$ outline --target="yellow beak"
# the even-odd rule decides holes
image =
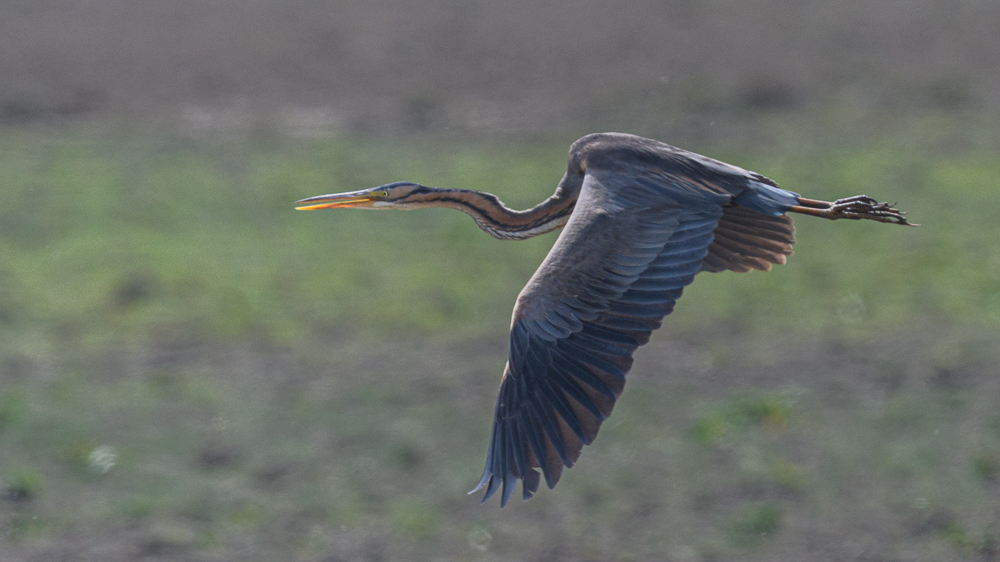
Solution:
[[[297,201],[296,204],[296,210],[314,210],[332,208],[347,208],[371,206],[375,202],[376,198],[372,196],[371,190],[361,190],[357,191],[335,194],[330,194],[311,197]]]

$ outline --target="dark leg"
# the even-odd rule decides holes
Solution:
[[[916,226],[906,220],[905,213],[896,209],[887,203],[879,203],[874,199],[864,195],[859,195],[830,202],[809,199],[800,197],[798,201],[800,205],[791,207],[790,212],[815,216],[832,220],[843,219],[861,220],[865,219],[888,223]]]

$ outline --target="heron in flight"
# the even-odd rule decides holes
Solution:
[[[795,240],[790,212],[829,219],[859,219],[907,225],[905,213],[863,195],[828,202],[808,199],[783,189],[768,177],[656,141],[619,132],[585,135],[570,146],[567,170],[553,195],[531,209],[519,211],[506,207],[495,195],[474,190],[433,188],[410,182],[397,182],[364,190],[310,197],[296,202],[299,210],[354,208],[380,209],[453,208],[469,214],[484,231],[501,240],[519,240],[564,228],[551,250],[517,297],[512,316],[509,357],[503,372],[483,477],[473,492],[485,488],[484,502],[501,489],[501,507],[511,498],[520,480],[524,500],[537,491],[542,475],[550,489],[558,483],[563,469],[575,464],[584,445],[591,444],[622,392],[635,352],[673,309],[684,288],[701,272],[769,270],[772,264],[784,264]]]

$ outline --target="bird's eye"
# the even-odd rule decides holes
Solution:
[[[389,194],[388,190],[384,190],[381,192],[381,196],[386,198],[390,195]]]

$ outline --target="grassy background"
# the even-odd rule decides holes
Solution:
[[[996,221],[1000,134],[1000,4],[991,0],[791,2],[780,0],[454,2],[389,0],[31,1],[0,2],[0,560],[675,560],[979,560],[1000,558],[1000,350],[1000,254]],[[899,204],[921,228],[799,219],[796,256],[770,273],[701,275],[637,360],[615,414],[556,489],[502,509],[465,495],[481,472],[514,298],[554,241],[554,234],[519,243],[494,241],[460,213],[294,212],[293,202],[302,197],[408,179],[435,186],[486,189],[515,207],[529,207],[552,192],[573,139],[602,129],[643,134],[758,171],[809,197],[828,199],[864,193]]]
[[[1000,452],[996,337],[1000,330],[1000,254],[994,245],[996,155],[974,148],[941,154],[948,134],[874,137],[852,147],[778,135],[757,153],[722,144],[690,147],[763,173],[811,197],[829,199],[863,192],[901,204],[921,228],[797,219],[796,256],[770,273],[700,275],[650,345],[639,351],[627,391],[598,439],[555,490],[501,510],[463,494],[479,480],[513,299],[555,239],[552,235],[520,243],[495,241],[460,213],[293,212],[292,202],[301,197],[400,179],[489,190],[519,208],[546,197],[560,177],[568,139],[516,144],[289,137],[270,130],[228,137],[196,137],[98,124],[54,130],[23,128],[0,130],[0,451],[2,559],[47,559],[81,553],[108,559],[307,559],[337,560],[448,559],[990,559],[998,555]]]

